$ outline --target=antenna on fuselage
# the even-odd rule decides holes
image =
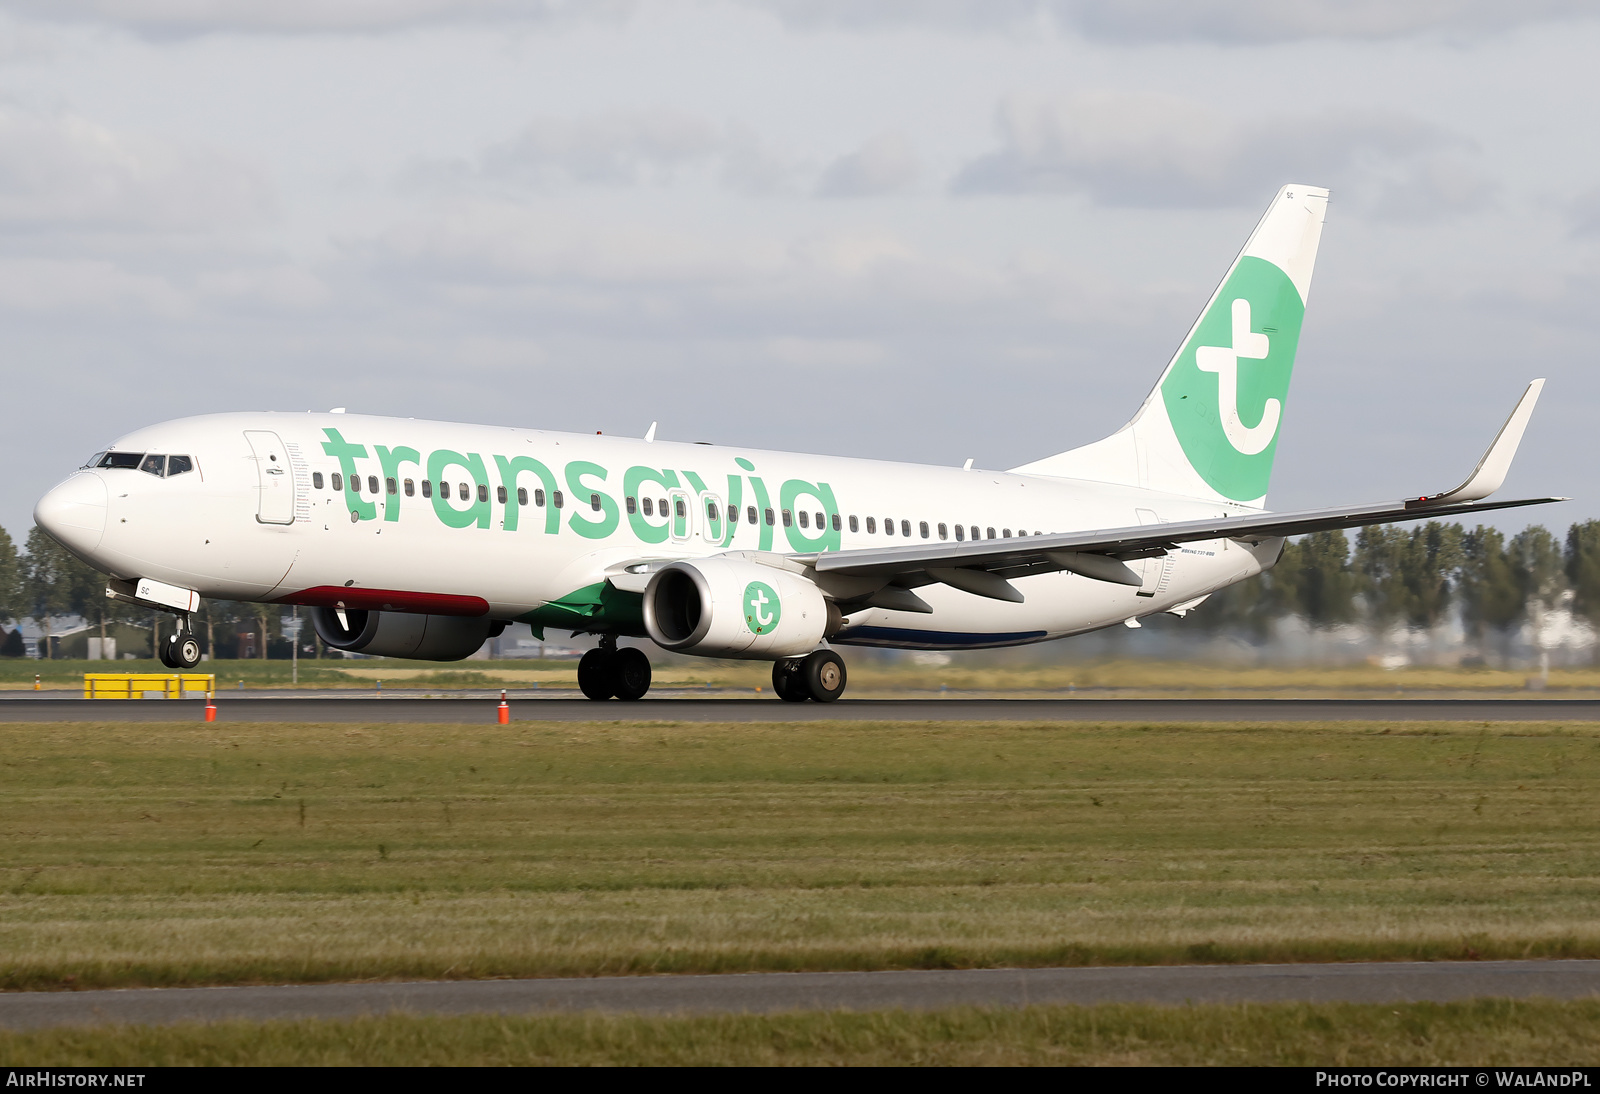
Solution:
[[[653,443],[656,433],[658,423],[653,420],[643,439],[648,443]]]
[[[973,468],[974,458],[967,458],[963,465],[962,470],[965,471],[969,471]]]

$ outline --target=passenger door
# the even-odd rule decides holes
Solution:
[[[278,434],[271,431],[251,430],[244,433],[252,451],[257,470],[259,492],[257,521],[264,524],[287,525],[294,522],[294,502],[295,488],[287,450]]]

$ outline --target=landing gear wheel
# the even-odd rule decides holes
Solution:
[[[772,674],[773,690],[781,700],[792,702],[802,702],[811,697],[805,685],[801,672],[801,662],[797,659],[786,659],[774,663]]]
[[[169,637],[169,639],[159,644],[157,655],[162,664],[169,669],[176,669],[180,667],[173,659],[173,639]]]
[[[840,657],[831,650],[818,650],[807,656],[801,663],[800,678],[810,698],[823,703],[835,701],[843,694],[847,681],[845,665]]]
[[[629,647],[619,649],[611,656],[608,668],[611,691],[621,701],[636,701],[645,695],[651,685],[651,666],[647,656],[640,649]]]
[[[180,631],[168,639],[164,646],[162,660],[169,667],[183,671],[191,670],[199,664],[201,659],[200,643],[194,634],[188,631]]]
[[[614,654],[602,649],[591,649],[581,658],[578,668],[578,686],[586,697],[592,700],[608,700],[614,695],[612,677],[610,669]]]

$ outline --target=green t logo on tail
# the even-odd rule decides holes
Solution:
[[[1242,257],[1183,349],[1162,387],[1163,401],[1177,438],[1192,467],[1208,485],[1226,497],[1242,501],[1263,497],[1267,492],[1277,437],[1305,308],[1298,291],[1283,270],[1261,258]]]
[[[750,582],[743,593],[744,612],[748,629],[754,634],[759,635],[770,633],[777,625],[781,617],[781,607],[778,596],[770,586],[761,582]]]

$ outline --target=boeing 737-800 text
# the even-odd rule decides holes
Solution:
[[[202,596],[309,606],[321,639],[336,650],[435,660],[463,659],[514,622],[599,635],[601,644],[580,662],[579,683],[590,698],[639,699],[650,687],[649,659],[617,638],[646,636],[665,649],[699,655],[774,661],[773,688],[783,699],[832,701],[845,691],[846,669],[833,646],[858,644],[920,649],[967,649],[1041,642],[1165,612],[1181,615],[1215,591],[1271,568],[1289,535],[1557,500],[1484,501],[1503,481],[1543,381],[1534,381],[1471,476],[1454,491],[1380,504],[1271,514],[1263,508],[1327,201],[1326,190],[1293,184],[1280,191],[1134,419],[1107,439],[1000,473],[660,441],[610,437],[345,414],[233,413],[174,420],[124,435],[37,503],[37,524],[110,579],[107,595],[176,614],[181,623],[161,654],[171,667],[192,667],[202,652],[188,623]]]

